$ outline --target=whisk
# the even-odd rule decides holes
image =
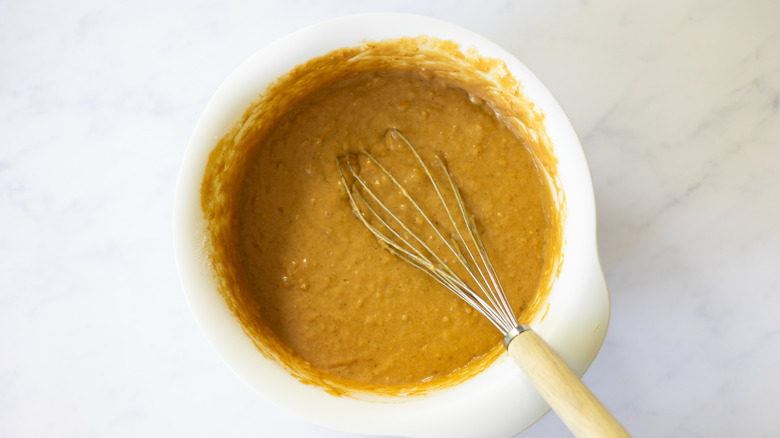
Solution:
[[[440,175],[437,181],[431,168],[405,136],[398,129],[388,129],[385,139],[390,143],[395,142],[411,152],[413,163],[424,172],[423,181],[434,191],[436,202],[442,209],[435,214],[426,209],[412,196],[407,188],[376,156],[365,150],[341,157],[337,161],[339,173],[354,214],[388,251],[428,275],[486,317],[504,336],[503,342],[510,355],[569,429],[578,437],[625,437],[629,434],[545,341],[526,324],[518,324],[515,314],[507,299],[479,232],[475,220],[465,205],[459,189],[442,158],[437,155],[435,161]],[[376,166],[380,176],[388,181],[405,205],[403,209],[415,213],[414,224],[404,222],[399,211],[400,205],[392,205],[361,176],[361,166]],[[431,233],[426,236],[416,231],[422,225]]]

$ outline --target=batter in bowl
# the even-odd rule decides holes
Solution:
[[[206,217],[214,267],[223,294],[246,331],[264,354],[277,360],[304,382],[321,385],[333,393],[364,391],[392,394],[413,393],[455,384],[481,371],[501,353],[501,335],[488,321],[433,280],[385,251],[353,216],[336,167],[336,157],[363,149],[377,156],[393,160],[385,134],[390,127],[402,131],[424,156],[443,156],[478,224],[506,293],[521,321],[528,321],[541,311],[559,260],[561,223],[554,191],[554,160],[547,154],[539,115],[517,106],[524,104],[517,89],[505,101],[495,95],[494,83],[455,69],[446,59],[455,50],[449,44],[423,39],[406,39],[338,51],[304,65],[279,80],[212,151],[202,187],[202,204]],[[419,53],[420,46],[429,47],[431,53]]]

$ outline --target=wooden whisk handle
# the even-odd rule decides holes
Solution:
[[[564,362],[541,337],[532,330],[528,329],[520,333],[510,341],[507,348],[508,352],[546,401],[576,437],[631,437],[628,433],[603,405]]]

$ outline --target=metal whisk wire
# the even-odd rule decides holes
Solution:
[[[373,155],[366,150],[337,159],[338,169],[353,212],[387,250],[430,276],[487,318],[505,336],[523,331],[526,327],[518,324],[516,317],[504,294],[500,281],[485,247],[473,217],[466,208],[457,185],[441,157],[436,155],[436,164],[446,179],[458,210],[454,214],[431,170],[409,140],[398,129],[389,129],[386,135],[386,141],[398,140],[408,148],[424,172],[446,214],[452,229],[448,239],[440,228],[400,181]],[[423,238],[411,230],[366,182],[352,163],[359,155],[363,155],[385,175],[413,207],[463,268],[472,285],[463,280]],[[456,216],[463,222],[459,226]],[[347,174],[353,182],[348,183]],[[466,237],[461,230],[465,227]]]

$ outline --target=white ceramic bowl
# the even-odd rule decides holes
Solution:
[[[180,276],[193,312],[208,339],[227,364],[253,388],[270,400],[312,422],[333,428],[356,433],[418,437],[432,436],[467,437],[508,437],[520,432],[542,416],[549,408],[506,354],[484,372],[460,385],[419,397],[370,401],[331,396],[318,387],[301,384],[276,363],[263,357],[242,330],[218,292],[209,270],[203,245],[203,217],[200,205],[200,185],[209,152],[271,81],[308,60],[338,48],[356,46],[363,40],[378,40],[423,34],[459,43],[463,50],[474,47],[481,56],[504,60],[512,75],[521,82],[526,93],[545,114],[546,130],[553,144],[566,203],[563,268],[549,296],[549,311],[533,328],[555,349],[577,374],[582,375],[595,357],[603,342],[609,320],[609,301],[607,288],[599,263],[596,244],[595,204],[589,170],[579,141],[563,110],[542,83],[516,58],[490,41],[465,29],[432,18],[403,14],[378,13],[344,17],[307,28],[279,40],[257,52],[242,64],[224,81],[207,106],[194,131],[179,175],[174,212],[175,249]]]

